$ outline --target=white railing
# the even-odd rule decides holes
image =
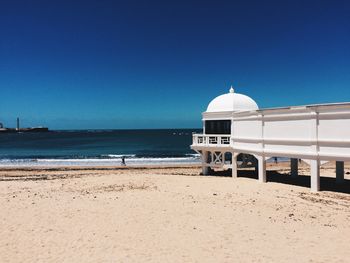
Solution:
[[[268,157],[279,156],[303,159],[329,161],[329,160],[340,161],[350,161],[350,103],[315,105],[301,107],[281,108],[262,110],[257,111],[232,113],[232,135],[200,134],[193,134],[193,140],[192,149],[197,150],[203,150],[202,147],[210,149],[203,149],[209,151],[217,147],[220,153],[220,147],[224,147],[231,150],[231,152],[253,154]],[[204,113],[204,120],[218,118],[216,113]]]
[[[217,135],[197,134],[193,134],[193,145],[202,146],[229,146],[230,144],[230,135]]]

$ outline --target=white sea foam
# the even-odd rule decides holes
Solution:
[[[186,156],[199,157],[200,157],[200,154],[196,153],[194,154],[185,154]]]
[[[178,157],[135,157],[135,155],[113,155],[113,158],[97,158],[75,159],[10,159],[4,159],[0,160],[0,167],[21,166],[21,167],[28,166],[32,167],[33,166],[117,166],[121,165],[121,157],[124,156],[127,165],[132,166],[143,165],[141,166],[154,165],[189,164],[199,164],[200,160],[198,156]]]
[[[134,154],[124,154],[126,155],[120,154],[109,154],[105,155],[102,155],[102,157],[118,158],[126,157],[124,158],[133,157],[137,156]]]

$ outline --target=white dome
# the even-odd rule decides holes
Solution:
[[[242,94],[237,93],[233,93],[235,92],[231,86],[230,92],[219,96],[212,100],[209,104],[207,108],[207,112],[212,112],[233,111],[250,111],[257,110],[259,109],[257,104],[254,100],[247,96]]]

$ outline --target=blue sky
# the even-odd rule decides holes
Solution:
[[[0,119],[6,126],[15,126],[15,117],[20,116],[24,126],[46,125],[53,129],[118,128],[166,128],[201,127],[201,115],[212,98],[228,91],[230,84],[234,85],[237,92],[252,96],[261,108],[268,107],[331,102],[350,101],[350,1],[298,1],[130,1],[64,1],[23,1],[0,1]]]

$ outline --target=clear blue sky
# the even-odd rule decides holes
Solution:
[[[148,1],[58,0],[28,1],[9,0],[0,2],[0,120],[8,126],[15,126],[15,118],[20,115],[24,126],[46,125],[53,129],[108,128],[136,128],[201,127],[201,113],[212,98],[228,91],[230,84],[234,85],[237,92],[249,95],[256,100],[260,108],[269,107],[329,102],[350,101],[350,1],[333,0],[251,1]]]

